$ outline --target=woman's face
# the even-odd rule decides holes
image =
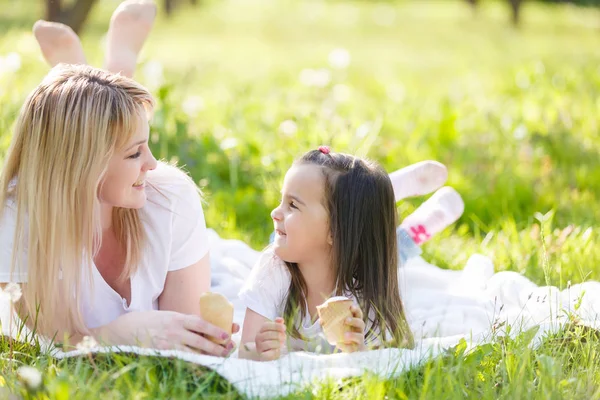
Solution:
[[[146,200],[145,185],[146,175],[148,171],[156,168],[157,163],[148,146],[149,134],[149,125],[145,117],[141,113],[137,125],[137,130],[125,148],[117,151],[110,160],[108,169],[100,187],[99,197],[102,204],[114,207],[138,209],[144,207]]]

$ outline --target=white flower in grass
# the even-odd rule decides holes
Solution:
[[[18,53],[14,52],[10,52],[12,53],[9,53],[3,58],[2,63],[2,69],[7,72],[13,73],[18,71],[20,68],[22,63],[21,62],[21,57]]]
[[[515,129],[513,133],[513,137],[518,140],[522,140],[526,136],[528,132],[526,127],[525,126],[521,124]]]
[[[234,148],[238,146],[238,140],[235,138],[230,137],[225,139],[221,142],[220,146],[222,150],[228,150]]]
[[[376,6],[372,13],[372,18],[376,25],[388,27],[393,25],[396,19],[396,10],[392,6],[384,4]]]
[[[331,74],[328,69],[321,69],[316,70],[312,69],[305,69],[301,71],[299,79],[302,84],[306,86],[323,87],[327,86],[331,80]]]
[[[279,126],[279,131],[285,135],[287,136],[291,136],[295,135],[298,129],[297,130],[297,125],[294,121],[290,120],[284,120]]]
[[[348,101],[350,98],[352,93],[350,87],[344,84],[338,84],[333,87],[333,97],[336,102],[341,103]]]
[[[299,79],[301,83],[302,84],[306,86],[313,86],[314,78],[316,71],[312,69],[304,69],[300,72]]]
[[[157,88],[164,82],[163,68],[162,64],[158,61],[150,60],[144,66],[142,71],[148,86],[152,88]]]
[[[205,103],[203,98],[194,94],[193,96],[188,96],[184,101],[182,105],[183,110],[189,117],[193,117],[197,115],[201,111],[205,108]]]
[[[323,69],[316,70],[314,77],[314,81],[313,82],[314,86],[320,87],[324,87],[328,85],[330,83],[331,79],[331,74],[329,70],[323,68]]]
[[[267,167],[271,165],[273,161],[273,158],[269,155],[265,156],[264,155],[261,159],[261,162],[263,166]]]
[[[42,381],[42,376],[39,370],[33,367],[27,366],[22,366],[17,369],[17,373],[18,379],[26,385],[28,389],[33,390],[37,389],[41,385]]]
[[[336,48],[330,52],[328,58],[329,64],[332,68],[339,69],[343,69],[347,68],[350,64],[351,58],[350,54],[347,49],[341,48]]]
[[[85,353],[90,353],[94,348],[98,346],[97,342],[93,337],[89,336],[84,336],[81,342],[79,342],[76,346],[77,350],[81,351]]]
[[[363,138],[367,136],[371,130],[373,126],[374,125],[370,122],[365,122],[358,127],[356,131],[356,137],[361,138]]]
[[[398,83],[390,85],[387,89],[387,95],[390,99],[391,100],[397,103],[399,103],[403,102],[406,97],[406,90],[403,84],[399,83]]]
[[[9,283],[4,289],[2,292],[5,297],[12,303],[14,303],[18,302],[22,295],[21,287],[16,283]]]

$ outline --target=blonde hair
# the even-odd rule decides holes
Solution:
[[[28,97],[20,112],[6,159],[5,166],[0,175],[0,211],[4,208],[8,200],[14,201],[17,217],[11,271],[26,266],[28,273],[26,289],[24,293],[28,315],[36,318],[36,331],[51,337],[60,329],[68,333],[87,333],[80,306],[82,279],[86,278],[91,285],[93,258],[100,247],[102,235],[100,212],[99,189],[112,156],[126,145],[134,133],[141,113],[150,113],[154,105],[151,94],[143,87],[131,79],[87,66],[59,65],[53,69],[37,88]],[[126,279],[134,274],[139,264],[145,237],[137,210],[133,209],[114,208],[112,219],[116,236],[126,252],[126,263],[121,278]],[[16,186],[10,184],[17,178]]]

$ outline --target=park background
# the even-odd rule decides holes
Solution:
[[[445,268],[460,269],[474,252],[491,256],[497,270],[518,271],[538,284],[566,288],[573,283],[599,279],[600,249],[595,245],[600,217],[600,139],[598,135],[600,108],[600,12],[593,2],[475,1],[226,0],[184,1],[160,1],[158,19],[140,58],[136,78],[151,90],[159,102],[151,125],[151,147],[156,157],[181,164],[205,192],[207,225],[223,237],[240,239],[261,250],[273,227],[268,213],[277,205],[282,177],[294,158],[321,144],[376,160],[390,171],[424,159],[438,160],[449,167],[449,184],[459,191],[465,202],[465,213],[458,222],[423,247],[426,260]],[[528,349],[528,335],[502,339],[468,354],[460,347],[393,380],[382,381],[370,376],[338,382],[326,381],[291,396],[301,398],[525,398],[592,398],[600,396],[600,340],[595,332],[574,325],[557,337],[549,338],[539,350]],[[15,345],[4,338],[0,360],[0,385],[27,398],[96,398],[101,391],[109,398],[138,398],[210,396],[232,398],[239,396],[228,383],[206,370],[182,362],[120,355],[58,362],[35,347]],[[12,125],[25,98],[48,71],[31,32],[32,23],[53,11],[55,19],[76,19],[68,1],[52,11],[43,0],[0,0],[0,163],[9,145]],[[78,27],[89,63],[102,66],[104,35],[117,0],[98,0]],[[43,385],[34,390],[15,371],[23,364],[33,365],[43,376]],[[425,199],[419,198],[397,203],[400,217],[406,216]]]

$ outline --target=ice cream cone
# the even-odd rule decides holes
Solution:
[[[323,330],[328,342],[332,345],[336,345],[337,342],[344,342],[344,333],[351,331],[351,327],[344,323],[347,318],[352,317],[352,313],[350,308],[353,304],[353,301],[343,296],[337,296],[329,299],[317,308]]]
[[[207,292],[200,295],[200,313],[202,318],[209,323],[218,327],[226,332],[230,335],[232,334],[232,329],[234,309],[233,305],[222,295],[217,293]],[[221,344],[225,343],[225,340],[209,337],[210,340],[216,343]]]

